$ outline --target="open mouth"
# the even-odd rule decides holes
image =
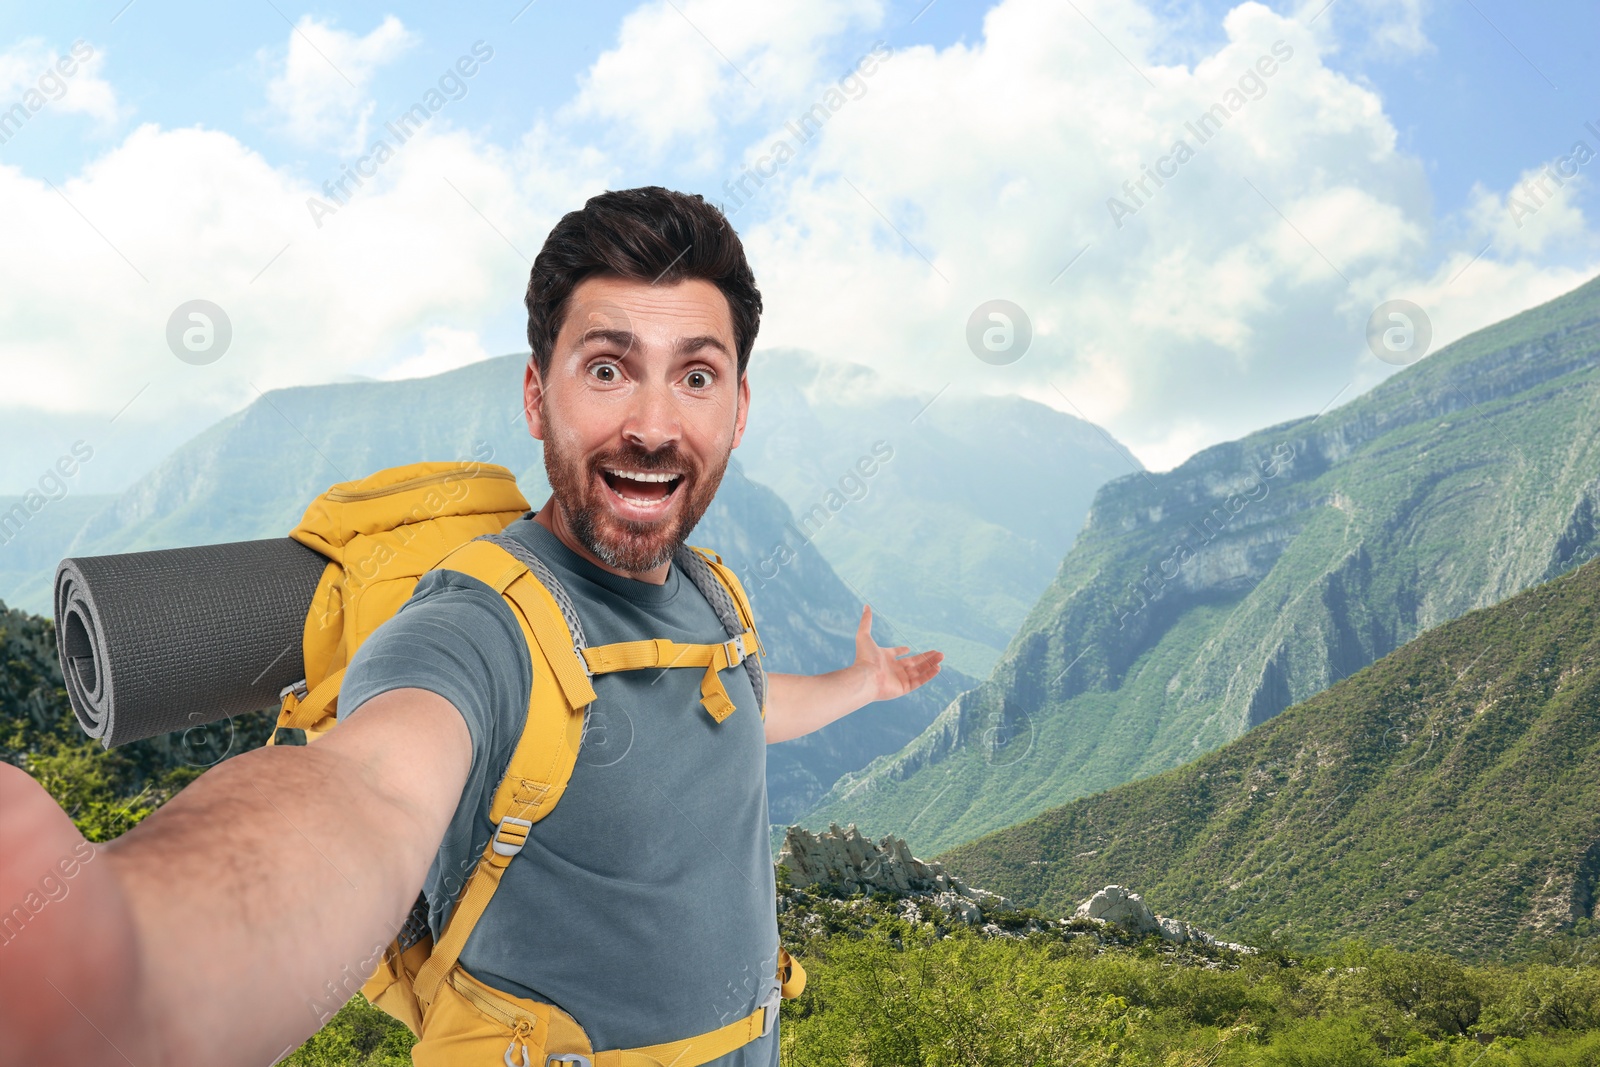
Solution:
[[[671,503],[684,479],[681,473],[661,471],[639,471],[617,468],[601,470],[600,477],[613,499],[625,506],[618,509],[626,513],[630,511],[644,517],[664,511]]]

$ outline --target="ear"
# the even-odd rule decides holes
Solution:
[[[543,440],[543,430],[539,407],[542,394],[542,384],[539,379],[535,360],[531,356],[525,369],[523,394],[524,415],[531,434],[535,439]]]
[[[737,402],[736,430],[730,448],[737,448],[742,438],[747,419],[750,400],[749,378],[748,371],[740,379]]]

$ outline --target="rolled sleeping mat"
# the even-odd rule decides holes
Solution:
[[[62,559],[55,576],[54,609],[61,673],[81,729],[108,748],[144,738],[187,729],[278,704],[283,688],[304,678],[303,631],[314,593],[329,560],[293,539],[279,538],[175,549]]]

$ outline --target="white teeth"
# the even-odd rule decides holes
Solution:
[[[658,472],[641,472],[607,469],[607,473],[620,477],[643,482],[671,482],[680,476],[674,473]]]

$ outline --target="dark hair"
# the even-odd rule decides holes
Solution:
[[[734,333],[739,377],[743,377],[758,329],[763,304],[740,240],[722,212],[698,194],[690,195],[655,186],[605,192],[589,199],[581,210],[569,212],[552,229],[534,262],[525,299],[528,314],[528,341],[542,380],[547,376],[570,294],[584,278],[605,273],[651,283],[698,278],[713,282],[728,300]]]

